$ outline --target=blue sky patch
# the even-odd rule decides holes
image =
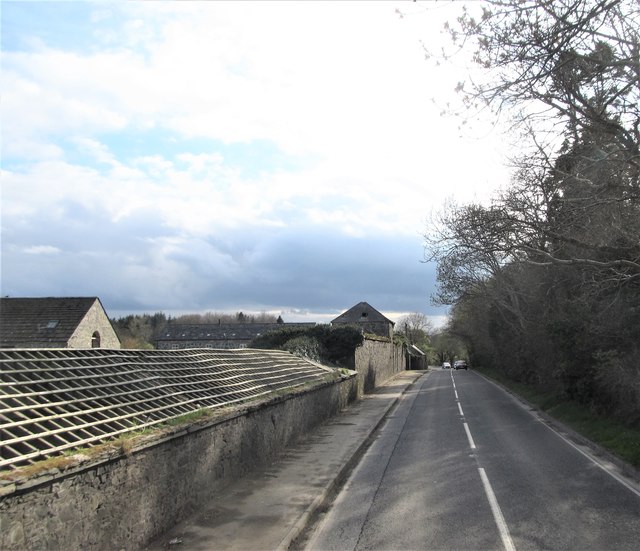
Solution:
[[[266,140],[256,140],[249,142],[226,143],[222,141],[202,138],[180,138],[168,131],[155,130],[147,132],[132,132],[102,135],[97,137],[121,163],[129,164],[138,158],[148,156],[158,156],[173,162],[179,168],[185,163],[178,158],[183,154],[203,154],[212,155],[216,154],[222,156],[222,163],[225,167],[237,170],[242,177],[252,178],[264,173],[270,173],[282,171],[298,171],[307,166],[312,160],[289,155],[280,150],[274,142]],[[83,163],[89,161],[83,156]],[[77,151],[70,156],[78,155]]]
[[[1,9],[2,30],[1,45],[3,51],[28,51],[34,48],[34,41],[40,41],[48,47],[70,51],[83,52],[92,49],[101,30],[109,20],[109,28],[113,28],[113,17],[117,12],[112,10],[110,5],[106,3],[82,2],[43,2],[3,1]]]

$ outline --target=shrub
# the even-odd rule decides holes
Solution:
[[[301,335],[293,338],[287,341],[282,345],[282,349],[296,355],[308,358],[314,361],[321,362],[322,358],[327,354],[323,354],[323,346],[317,338],[305,335]]]
[[[263,335],[253,340],[250,345],[254,348],[287,350],[291,352],[325,364],[345,366],[353,366],[355,355],[355,349],[363,343],[363,336],[361,330],[354,326],[341,326],[333,328],[327,325],[318,325],[308,328],[286,328]]]

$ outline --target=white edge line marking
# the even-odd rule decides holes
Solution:
[[[623,478],[615,472],[608,468],[597,460],[596,458],[581,449],[575,444],[554,428],[546,423],[538,417],[540,422],[564,441],[602,470],[636,495],[640,497],[640,491],[634,487]]]
[[[484,468],[478,468],[485,492],[489,501],[493,515],[501,537],[505,550],[510,551],[515,551],[515,547],[511,538],[507,525],[500,508]]]
[[[458,402],[458,406],[460,414],[460,415],[464,417],[464,415],[460,402]]]
[[[454,392],[456,400],[460,400],[459,399],[457,391],[454,390]]]
[[[577,451],[610,476],[615,480],[624,486],[636,495],[640,497],[640,491],[621,476],[596,459],[593,455],[584,451],[543,419],[535,410],[531,410],[532,406],[525,402],[512,392],[506,390],[500,385],[488,378],[474,372],[474,375],[481,377],[486,381],[500,389],[510,396],[512,400],[525,410],[544,426],[570,446]]]
[[[473,439],[467,423],[465,422],[464,421],[463,425],[468,438],[471,449],[476,449],[476,446]]]

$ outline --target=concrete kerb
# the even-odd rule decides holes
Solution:
[[[391,401],[380,412],[366,438],[364,438],[352,455],[343,465],[332,480],[327,484],[299,518],[283,539],[276,551],[286,551],[295,546],[308,529],[316,520],[324,508],[328,506],[337,494],[374,440],[376,433],[399,400],[415,382],[421,376],[429,372],[425,371],[402,372],[391,379],[368,396],[372,396],[383,391],[385,387],[391,384],[401,376],[412,375],[402,392]]]

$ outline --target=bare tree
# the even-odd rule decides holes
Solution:
[[[420,346],[424,346],[429,340],[429,336],[433,331],[433,326],[429,319],[422,313],[415,312],[406,315],[398,321],[397,326],[400,332],[404,334],[410,344],[414,344]]]
[[[621,380],[637,380],[640,334],[640,2],[630,0],[488,0],[477,16],[466,10],[449,28],[454,44],[474,47],[474,60],[486,71],[482,77],[458,85],[468,107],[508,116],[530,145],[528,152],[513,160],[516,170],[511,186],[487,205],[446,205],[433,221],[425,236],[425,259],[438,261],[438,291],[433,300],[453,305],[451,330],[465,341],[473,358],[492,364],[516,379],[547,385],[598,410],[624,412],[629,419],[640,419],[638,391],[622,393]],[[619,374],[614,385],[608,375],[613,365]],[[628,407],[628,396],[633,395],[636,406]]]
[[[448,26],[454,45],[472,48],[474,62],[488,70],[482,80],[460,83],[458,88],[465,96],[467,105],[477,107],[488,106],[497,113],[507,111],[521,124],[539,131],[560,128],[575,139],[585,130],[609,134],[610,139],[632,155],[637,167],[638,126],[640,103],[640,49],[639,45],[640,5],[636,0],[490,0],[484,3],[479,17],[465,10],[454,24]]]

